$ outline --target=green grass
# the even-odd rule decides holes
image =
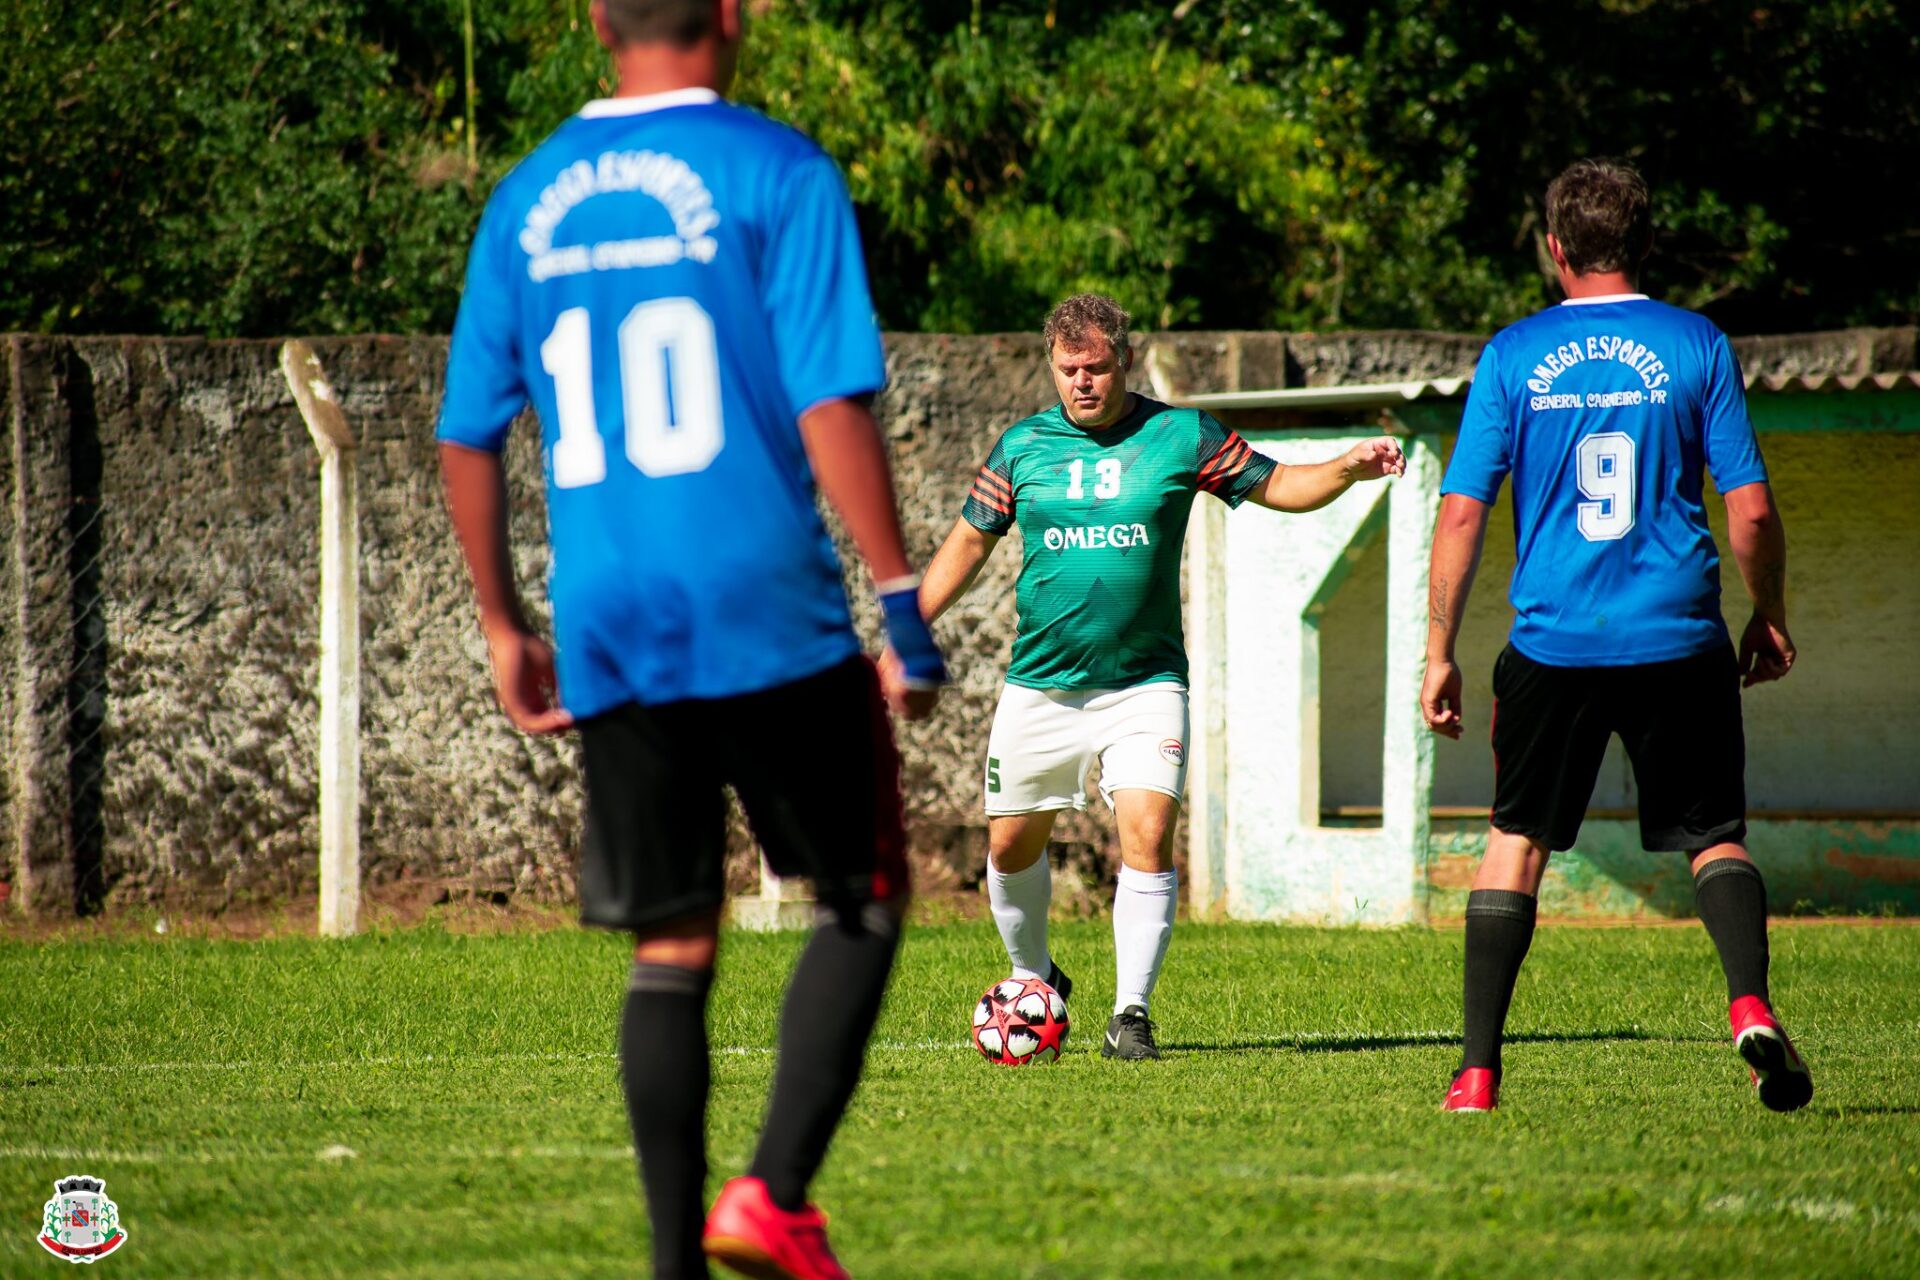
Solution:
[[[1760,1109],[1728,1044],[1718,970],[1704,933],[1688,929],[1543,929],[1517,997],[1501,1113],[1447,1117],[1436,1107],[1456,1052],[1459,934],[1182,926],[1158,999],[1163,1063],[1111,1064],[1094,1053],[1111,987],[1111,935],[1093,923],[1056,926],[1056,952],[1081,982],[1072,1052],[1052,1068],[998,1070],[961,1047],[968,1007],[1004,963],[988,924],[920,928],[910,937],[864,1085],[816,1190],[850,1270],[862,1277],[1354,1276],[1914,1275],[1920,1260],[1920,928],[1775,927],[1776,993],[1820,1086],[1812,1108],[1784,1118]],[[621,939],[570,930],[477,938],[422,928],[337,942],[169,940],[0,942],[0,1276],[72,1274],[33,1242],[54,1179],[82,1171],[106,1178],[130,1240],[101,1270],[132,1276],[595,1276],[644,1272],[645,1230],[611,1050],[627,955]],[[711,1126],[716,1181],[746,1162],[769,1082],[777,996],[798,943],[792,936],[731,938],[712,1018],[718,1056]]]

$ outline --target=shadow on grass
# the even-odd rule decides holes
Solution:
[[[1226,1052],[1271,1051],[1314,1053],[1354,1052],[1440,1045],[1458,1045],[1461,1036],[1455,1032],[1424,1032],[1396,1035],[1321,1035],[1312,1033],[1204,1041],[1169,1041],[1162,1044],[1163,1049],[1193,1052]],[[1522,1033],[1505,1036],[1505,1044],[1543,1044],[1657,1040],[1670,1043],[1718,1043],[1707,1037],[1652,1036],[1637,1027],[1549,1033]]]

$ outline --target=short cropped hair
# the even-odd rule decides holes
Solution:
[[[714,0],[603,0],[607,23],[616,38],[623,44],[669,43],[683,48],[694,44],[714,29],[715,9]]]
[[[1570,268],[1577,274],[1636,272],[1652,246],[1652,227],[1648,192],[1644,179],[1630,163],[1620,160],[1600,158],[1576,161],[1550,183],[1546,197],[1547,230],[1558,240]]]
[[[1084,293],[1063,299],[1050,311],[1044,323],[1042,333],[1047,353],[1051,356],[1057,343],[1064,343],[1071,349],[1086,349],[1092,335],[1097,334],[1107,339],[1116,356],[1124,359],[1129,347],[1130,316],[1115,300],[1103,294]]]

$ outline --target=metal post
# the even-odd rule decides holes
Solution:
[[[282,347],[281,366],[321,458],[320,815],[320,886],[319,931],[323,936],[345,936],[356,932],[360,894],[358,829],[359,785],[358,537],[357,532],[356,442],[317,356],[304,341],[290,341]]]

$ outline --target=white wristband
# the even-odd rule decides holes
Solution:
[[[921,585],[921,574],[914,573],[881,581],[876,581],[875,588],[877,594],[884,596],[907,590],[915,590]]]

